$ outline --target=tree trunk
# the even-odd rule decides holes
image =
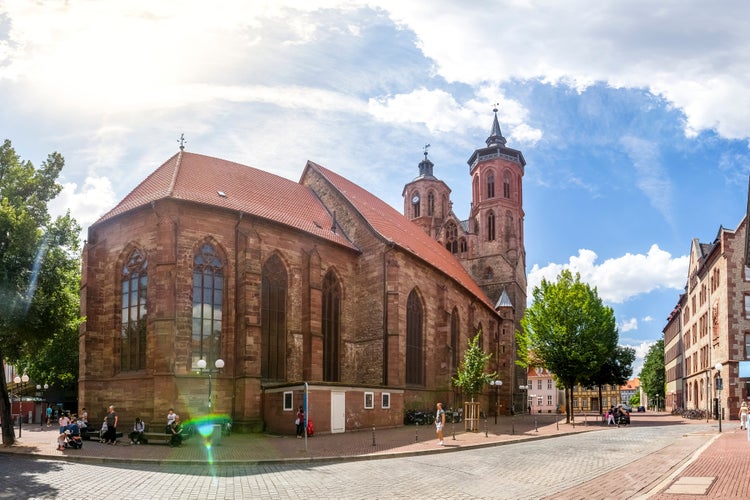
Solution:
[[[12,446],[15,442],[15,436],[10,403],[9,394],[7,390],[7,383],[5,379],[5,371],[0,369],[0,417],[2,420],[2,442],[3,446]],[[2,350],[0,350],[0,362],[4,359]]]

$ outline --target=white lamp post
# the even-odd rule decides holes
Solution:
[[[24,374],[21,376],[15,376],[14,381],[18,390],[19,386],[21,389],[28,383],[29,379],[28,375]],[[23,406],[22,403],[22,396],[19,391],[18,397],[19,401],[19,438],[21,437],[22,433]]]
[[[492,380],[488,383],[495,388],[495,424],[497,424],[497,418],[499,410],[499,389],[503,384],[502,380]]]
[[[215,369],[206,369],[207,364],[205,360],[202,358],[197,361],[196,364],[201,373],[208,373],[208,408],[210,413],[212,405],[211,399],[212,385],[211,377],[212,373],[218,372],[225,366],[225,362],[220,358],[216,359],[215,364]]]

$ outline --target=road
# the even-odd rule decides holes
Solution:
[[[0,498],[72,498],[81,499],[124,498],[145,499],[272,498],[276,499],[381,498],[501,499],[578,498],[607,497],[647,496],[648,492],[677,464],[685,460],[715,433],[709,425],[692,425],[688,434],[682,426],[629,427],[484,448],[461,450],[457,452],[342,462],[316,462],[248,465],[219,465],[91,464],[32,458],[15,455],[0,455]]]

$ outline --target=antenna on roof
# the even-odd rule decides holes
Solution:
[[[176,141],[180,144],[179,149],[182,151],[184,151],[184,145],[186,141],[184,137],[184,133],[181,133],[181,135],[178,141]]]

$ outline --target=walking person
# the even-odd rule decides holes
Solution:
[[[611,424],[615,424],[615,420],[614,416],[615,410],[614,406],[611,406],[607,413],[607,423],[608,427]]]
[[[105,437],[105,442],[113,445],[117,445],[117,432],[118,416],[115,410],[114,405],[110,405],[108,409],[108,413],[106,418],[107,430]]]
[[[48,406],[46,410],[47,427],[50,427],[51,425],[52,414],[52,410],[51,406]]]
[[[741,426],[741,430],[747,428],[748,424],[748,406],[747,402],[743,401],[740,407],[738,416],[739,416]]]
[[[296,416],[295,422],[296,426],[296,437],[299,439],[303,437],[304,435],[305,421],[304,423],[305,418],[303,406],[299,406]]]
[[[438,402],[436,406],[437,406],[436,419],[435,417],[436,432],[438,440],[438,446],[444,446],[443,435],[443,431],[445,423],[445,411],[443,410],[442,403]]]

